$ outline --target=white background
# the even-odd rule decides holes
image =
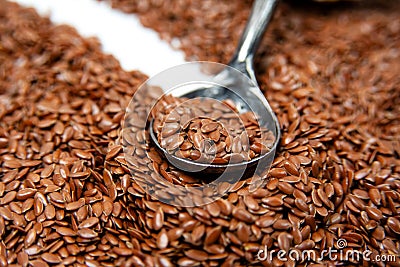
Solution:
[[[53,23],[58,24],[68,24],[76,28],[81,35],[85,37],[92,36],[97,36],[102,44],[104,52],[111,54],[120,61],[122,67],[126,70],[139,70],[150,76],[152,76],[170,67],[184,63],[184,54],[180,51],[173,50],[169,44],[159,38],[156,32],[142,26],[136,16],[132,14],[126,14],[111,8],[108,4],[94,0],[12,0],[22,5],[35,8],[40,15],[45,16],[49,16]]]

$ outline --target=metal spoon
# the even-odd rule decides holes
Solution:
[[[164,148],[160,146],[151,121],[149,129],[151,138],[158,150],[162,152],[170,163],[182,170],[195,173],[211,173],[218,174],[227,171],[238,171],[250,168],[261,164],[263,169],[269,168],[275,154],[275,151],[280,138],[279,122],[276,117],[258,86],[253,66],[253,59],[267,25],[272,16],[277,0],[255,0],[251,14],[239,43],[236,51],[227,68],[224,69],[214,77],[215,83],[219,86],[208,86],[192,84],[188,87],[184,87],[174,90],[173,96],[191,98],[206,97],[218,100],[230,99],[234,101],[239,111],[243,112],[251,110],[259,116],[259,122],[260,126],[265,126],[273,132],[275,136],[275,142],[269,152],[246,162],[222,165],[218,165],[201,163],[181,158],[167,152]],[[236,73],[238,71],[247,76],[246,79],[238,79]]]

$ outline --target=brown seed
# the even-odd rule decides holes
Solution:
[[[45,167],[42,171],[40,175],[42,179],[43,178],[47,178],[53,173],[55,166],[54,164],[50,165],[49,165]]]
[[[278,219],[280,220],[276,220],[273,224],[273,228],[277,229],[278,230],[287,230],[291,228],[292,227],[291,223],[287,220],[283,219]]]
[[[257,226],[262,228],[266,228],[273,225],[277,219],[271,216],[262,216],[255,222]]]
[[[243,223],[239,223],[239,225],[237,229],[237,233],[236,233],[239,240],[244,243],[247,243],[249,240],[251,233],[250,227]]]
[[[129,256],[133,254],[133,250],[128,248],[114,247],[113,250],[117,255],[124,256]]]
[[[44,212],[47,219],[51,220],[52,219],[55,217],[55,211],[56,213],[54,206],[50,204],[48,204],[45,208]]]
[[[168,115],[165,121],[168,122],[178,122],[180,120],[180,116],[175,110],[173,111],[169,114]]]
[[[274,197],[276,196],[272,197],[268,197],[263,199],[262,201],[269,206],[278,207],[283,205],[283,201],[282,198],[278,197]]]
[[[368,193],[369,193],[369,196],[372,202],[376,205],[380,205],[381,201],[381,196],[379,190],[375,188],[371,188]]]
[[[279,181],[283,182],[292,183],[296,183],[300,181],[300,177],[296,176],[286,176],[279,179]]]
[[[65,201],[63,196],[58,192],[54,192],[49,194],[51,200],[57,203],[64,203]]]
[[[18,252],[17,260],[18,264],[22,266],[27,266],[29,261],[29,256],[23,251],[19,253]]]
[[[172,135],[161,140],[163,141],[161,141],[163,148],[164,146],[167,150],[172,151],[176,149],[184,142],[184,138],[180,135],[178,134],[174,134],[176,135]]]
[[[17,192],[16,199],[19,200],[25,200],[34,196],[37,190],[33,188],[23,188],[25,189],[21,189]]]
[[[264,149],[265,151],[265,147],[262,144],[258,142],[254,142],[254,143],[250,145],[250,149],[256,153],[259,154],[261,154]]]
[[[242,222],[252,223],[254,220],[253,216],[249,212],[244,209],[238,208],[234,208],[232,212],[233,217],[234,217],[239,220],[244,221]]]
[[[15,191],[10,191],[12,192],[8,192],[4,197],[0,199],[0,204],[4,205],[9,203],[14,200],[17,194],[17,192]]]
[[[315,242],[313,240],[309,239],[308,240],[304,240],[301,244],[297,245],[296,248],[302,251],[311,249],[315,246]]]
[[[188,150],[193,147],[192,143],[188,141],[184,141],[180,147],[181,150]]]
[[[163,249],[167,247],[169,242],[167,233],[166,233],[165,229],[162,229],[158,235],[157,238],[157,246],[159,249]]]
[[[259,209],[259,205],[257,201],[252,197],[249,195],[248,195],[244,197],[244,202],[249,209],[253,210],[257,210]]]
[[[208,254],[206,252],[198,250],[191,249],[187,251],[186,250],[185,254],[187,257],[197,261],[204,261],[208,259]]]
[[[325,207],[317,207],[315,208],[318,214],[324,217],[328,216],[329,212],[328,211]]]
[[[98,233],[91,229],[87,228],[82,228],[77,231],[77,232],[80,237],[89,239],[94,238],[98,236]]]
[[[222,153],[220,152],[225,151],[226,145],[226,143],[222,141],[221,141],[217,143],[216,147],[217,151],[215,152],[220,153]]]
[[[389,219],[388,217],[387,224],[391,230],[397,234],[400,234],[400,221],[396,218],[394,217],[390,217]]]
[[[230,153],[232,154],[228,154],[223,157],[223,159],[227,161],[232,164],[242,162],[246,159],[240,154],[236,153]]]
[[[361,199],[368,200],[370,198],[368,192],[360,189],[354,189],[352,193],[357,197]]]
[[[292,236],[289,234],[285,232],[281,232],[278,236],[277,241],[278,239],[278,244],[279,248],[285,251],[288,251],[291,245]]]
[[[78,227],[81,228],[90,228],[94,226],[99,223],[99,219],[96,217],[92,217],[88,218],[81,222]]]
[[[193,160],[198,160],[201,156],[201,152],[197,150],[192,150],[190,153],[190,158]]]
[[[50,253],[45,253],[41,255],[41,258],[47,262],[50,263],[60,263],[61,261],[61,257],[57,255]]]
[[[227,152],[231,152],[232,144],[232,138],[230,135],[226,137],[225,142],[226,146],[225,144],[225,149]]]
[[[76,234],[77,233],[73,230],[69,228],[65,227],[57,227],[56,229],[57,233],[58,233],[63,236],[75,236]]]
[[[209,245],[213,244],[217,241],[220,236],[222,232],[222,231],[221,227],[216,227],[209,230],[207,231],[204,243],[205,245]]]
[[[366,211],[368,215],[370,218],[378,221],[383,218],[382,212],[378,209],[373,207],[368,207],[367,205],[366,210]]]
[[[103,212],[103,207],[102,203],[98,202],[96,202],[92,207],[93,213],[96,217],[100,217]]]
[[[28,211],[28,210],[32,208],[34,203],[34,199],[33,198],[29,198],[27,199],[23,202],[21,210],[23,214],[24,213]],[[0,208],[1,210],[1,206]]]
[[[318,195],[317,190],[315,190],[313,189],[311,194],[313,203],[317,206],[320,207],[323,205],[321,200],[319,196]]]
[[[278,189],[284,193],[289,195],[293,193],[294,189],[294,187],[290,184],[286,182],[280,182],[278,185]]]
[[[35,216],[39,216],[41,213],[42,215],[42,213],[44,209],[44,205],[40,197],[34,199],[34,210]]]
[[[181,237],[184,231],[184,229],[180,228],[176,228],[172,229],[167,232],[168,238],[171,242],[176,240]]]
[[[302,234],[299,229],[300,228],[295,227],[294,226],[291,232],[291,233],[293,237],[293,242],[296,244],[300,244],[302,242],[303,236],[302,238]]]
[[[13,215],[10,209],[8,208],[10,207],[1,207],[0,205],[0,216],[6,220],[12,220]]]
[[[76,211],[77,220],[80,221],[82,221],[87,218],[88,212],[88,206],[86,205],[82,207]],[[94,214],[94,209],[93,212]]]
[[[221,135],[219,130],[215,130],[209,133],[209,138],[215,142],[216,143],[220,141]],[[220,147],[218,148],[217,148],[218,153],[219,152],[223,151],[222,150]],[[223,142],[219,142],[224,144],[226,143]],[[219,149],[221,150],[218,151],[218,150]]]
[[[201,132],[205,133],[209,133],[215,131],[217,128],[219,124],[216,122],[209,122],[207,123],[202,125],[201,128]]]
[[[209,212],[211,216],[216,217],[218,217],[220,215],[221,211],[220,207],[217,202],[213,202],[209,204],[206,207],[207,211]]]
[[[302,199],[298,198],[296,198],[295,201],[295,205],[301,210],[305,212],[308,212],[309,211],[309,207],[308,206]]]
[[[194,260],[184,257],[185,258],[180,258],[178,261],[178,266],[187,267],[195,266],[198,265],[198,262]]]
[[[203,138],[201,135],[202,134],[196,133],[195,133],[193,137],[193,145],[198,149],[202,148],[201,147],[201,145]]]
[[[384,239],[385,237],[385,232],[383,227],[381,226],[377,226],[379,227],[376,227],[372,234],[372,236],[376,239],[380,241]]]
[[[30,261],[30,264],[34,267],[47,267],[49,266],[46,262],[42,260],[37,259],[35,260]]]
[[[32,228],[28,231],[24,240],[24,244],[26,248],[30,247],[36,240],[37,235],[36,234],[36,230]]]
[[[162,131],[161,133],[163,138],[168,137],[176,133],[180,128],[180,127],[179,123],[167,123],[163,126]]]
[[[397,249],[395,244],[391,239],[387,238],[385,238],[382,242],[383,247],[387,250],[390,251],[396,251]]]
[[[206,246],[205,245],[204,250],[211,254],[221,254],[225,252],[223,251],[225,251],[223,246],[219,245],[214,244],[216,245],[212,245]],[[215,255],[209,255],[209,257],[213,257]]]
[[[227,200],[223,199],[218,199],[217,202],[220,207],[221,213],[227,216],[231,215],[233,208],[233,207],[232,203]]]
[[[317,190],[317,193],[321,201],[328,207],[332,209],[333,209],[333,205],[332,202],[329,201],[328,197],[325,192],[322,188],[321,188]]]
[[[76,157],[77,155],[80,158],[89,160],[94,156],[91,153],[83,150],[75,150]]]
[[[122,147],[123,146],[118,145],[114,147],[109,150],[106,156],[106,160],[109,160],[113,158],[121,151]]]
[[[195,242],[199,241],[203,236],[205,232],[205,226],[203,225],[199,225],[198,227],[194,228],[193,232],[192,233],[192,241]]]
[[[108,216],[112,213],[113,209],[113,204],[111,200],[109,199],[105,199],[102,204],[103,212],[106,216]]]
[[[153,229],[157,231],[161,229],[163,227],[164,223],[164,214],[161,208],[159,208],[155,213],[153,220]]]
[[[84,198],[80,198],[78,201],[70,202],[72,203],[67,203],[65,207],[67,209],[65,210],[70,210],[70,211],[79,209],[80,208],[84,205],[85,205],[85,200]]]
[[[346,207],[352,211],[356,213],[360,213],[360,210],[354,206],[354,204],[350,201],[346,201],[345,204]]]

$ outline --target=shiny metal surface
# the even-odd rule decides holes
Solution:
[[[189,89],[184,86],[173,90],[173,96],[192,98],[207,97],[219,100],[230,99],[234,101],[239,112],[254,111],[260,118],[259,124],[266,127],[272,131],[276,138],[274,145],[269,152],[247,162],[223,165],[214,165],[199,163],[186,159],[180,158],[170,154],[160,146],[152,127],[152,121],[150,127],[150,135],[157,148],[165,155],[168,161],[176,167],[185,171],[196,173],[212,173],[217,174],[228,171],[239,171],[253,167],[258,163],[268,168],[273,159],[277,145],[280,139],[279,122],[264,96],[260,90],[254,73],[253,62],[254,56],[275,8],[277,0],[256,0],[254,2],[251,14],[242,36],[238,44],[238,47],[227,68],[224,69],[215,75],[214,79],[215,85],[208,85],[200,84],[196,87],[195,83],[191,84]],[[234,71],[239,71],[250,79],[238,79]]]

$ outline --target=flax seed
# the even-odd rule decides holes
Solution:
[[[212,203],[202,200],[212,197],[216,190],[228,189],[229,185],[200,191],[192,201],[205,206],[195,209],[165,205],[151,197],[136,181],[152,182],[154,172],[162,172],[167,182],[186,187],[203,185],[207,183],[175,169],[149,144],[146,148],[149,135],[139,128],[121,129],[124,111],[136,89],[146,78],[142,73],[123,71],[116,60],[101,53],[99,43],[93,39],[82,39],[68,26],[52,26],[48,20],[39,17],[31,10],[0,0],[1,59],[0,146],[1,153],[0,212],[0,259],[1,265],[44,266],[51,264],[98,266],[134,265],[141,266],[203,265],[212,266],[256,265],[255,256],[264,243],[271,249],[331,249],[338,238],[344,237],[352,248],[361,245],[377,254],[376,248],[397,255],[399,227],[397,213],[399,202],[398,163],[399,145],[396,138],[399,129],[397,77],[398,3],[376,3],[380,9],[357,3],[345,7],[333,5],[280,3],[257,54],[257,80],[281,123],[282,139],[270,171],[266,176],[267,185],[249,193],[250,180],[245,178],[220,199]],[[186,55],[195,59],[228,62],[249,13],[250,1],[185,1],[177,3],[148,1],[140,2],[112,0],[114,6],[138,14],[147,26],[155,28],[163,38],[179,42]],[[181,156],[199,159],[202,153],[215,155],[214,164],[225,164],[235,151],[234,161],[246,161],[267,149],[272,140],[258,138],[259,126],[253,113],[238,115],[244,125],[238,128],[233,100],[225,105],[191,105],[208,117],[195,122],[183,111],[172,113],[164,121],[173,124],[169,148],[184,151]],[[144,123],[146,100],[158,96],[155,89],[149,91],[149,98],[133,100],[134,109],[133,126]],[[182,198],[182,191],[160,187],[151,188],[166,199]],[[191,132],[198,132],[201,136],[194,146]],[[173,135],[181,129],[187,134],[187,139]],[[281,205],[270,205],[271,198],[283,200]],[[176,105],[175,99],[166,97],[167,104]],[[320,265],[333,265],[327,258]],[[271,265],[285,264],[276,260]],[[219,23],[212,17],[218,14]]]

